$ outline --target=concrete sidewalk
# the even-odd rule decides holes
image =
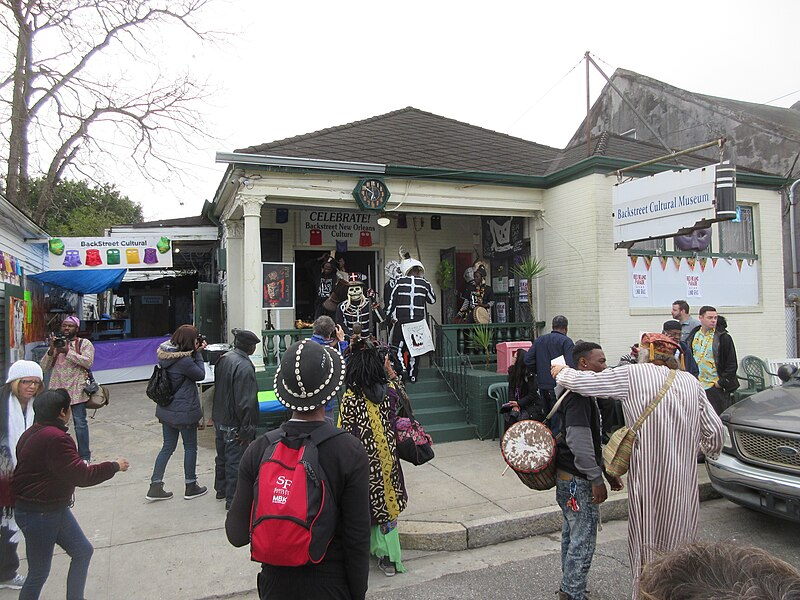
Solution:
[[[182,444],[168,464],[165,488],[175,493],[173,500],[151,503],[144,499],[154,461],[162,442],[161,427],[154,416],[155,405],[144,394],[145,382],[111,385],[111,404],[90,420],[91,445],[95,462],[123,456],[131,462],[131,469],[96,487],[76,490],[74,513],[95,548],[86,595],[95,600],[129,598],[165,599],[256,598],[255,581],[259,566],[250,561],[248,548],[232,548],[224,533],[225,503],[215,500],[213,490],[214,441],[213,428],[199,431],[198,482],[209,487],[210,493],[192,501],[183,500]],[[412,557],[420,551],[464,550],[561,530],[561,518],[553,490],[537,493],[524,486],[510,469],[503,477],[504,464],[497,442],[473,440],[436,445],[436,458],[419,468],[403,463],[410,502],[400,518],[401,543]],[[68,557],[58,548],[42,598],[62,598],[65,594]],[[625,492],[613,493],[601,509],[604,521],[625,518],[628,510]],[[701,494],[705,497],[713,495],[704,469],[701,470]],[[17,591],[0,590],[0,600],[17,598]],[[26,573],[24,542],[20,545],[21,573]],[[370,578],[386,579],[374,566]]]

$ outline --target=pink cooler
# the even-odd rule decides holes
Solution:
[[[497,359],[497,372],[506,374],[508,372],[509,368],[514,362],[514,358],[517,350],[522,349],[528,350],[532,344],[530,341],[517,341],[513,342],[504,342],[498,343],[496,347]]]

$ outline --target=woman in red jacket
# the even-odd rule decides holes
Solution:
[[[57,542],[71,558],[67,581],[66,600],[83,600],[86,581],[93,548],[85,536],[70,509],[75,487],[89,487],[110,479],[119,471],[127,471],[129,464],[125,458],[89,465],[80,458],[74,441],[67,432],[67,424],[71,416],[70,397],[67,391],[59,388],[42,393],[34,400],[35,422],[21,437],[17,446],[17,465],[14,472],[12,488],[16,497],[15,514],[17,523],[25,536],[28,565],[28,574],[19,596],[20,600],[37,600],[49,574],[54,548]]]

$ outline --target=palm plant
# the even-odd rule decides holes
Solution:
[[[529,313],[532,325],[532,333],[536,334],[536,314],[533,296],[533,280],[543,276],[545,273],[545,268],[542,262],[535,257],[529,257],[513,267],[512,272],[517,278],[526,280],[528,285],[528,295],[527,293]]]
[[[488,368],[490,352],[493,339],[493,331],[485,324],[482,324],[473,326],[469,342],[470,347],[483,352],[485,357],[485,364]]]

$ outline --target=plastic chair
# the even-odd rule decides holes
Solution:
[[[508,403],[508,392],[509,386],[507,382],[491,384],[488,389],[488,393],[489,397],[494,399],[496,404],[496,417],[498,438],[502,440],[503,432],[503,418],[501,417],[500,410],[503,404]]]
[[[740,379],[748,382],[748,387],[743,390],[738,390],[733,394],[736,402],[760,392],[773,387],[771,384],[768,384],[767,376],[777,376],[777,374],[770,372],[765,362],[756,356],[749,355],[742,358],[741,363],[741,368],[745,375],[745,377],[736,376]]]

